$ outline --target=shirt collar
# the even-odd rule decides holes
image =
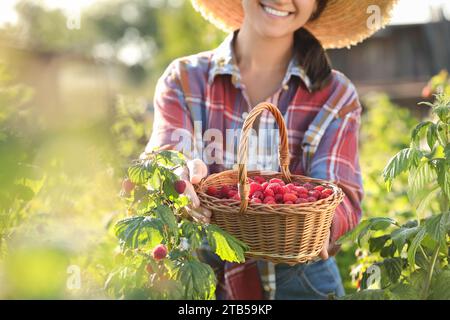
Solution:
[[[233,50],[233,42],[238,31],[229,34],[221,44],[213,51],[212,62],[208,77],[209,84],[211,84],[217,75],[231,75],[233,83],[236,87],[241,87],[240,81],[241,79],[239,69],[235,61],[235,58]],[[311,82],[304,69],[300,65],[295,57],[293,57],[290,62],[285,76],[282,82],[282,86],[286,86],[292,76],[297,76],[302,80],[309,91],[311,91]]]

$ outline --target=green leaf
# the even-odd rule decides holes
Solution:
[[[385,235],[378,237],[369,239],[369,249],[372,253],[380,251],[384,246],[386,242],[390,239],[390,235]]]
[[[182,261],[174,270],[174,278],[181,282],[184,287],[184,299],[209,300],[215,298],[215,290],[216,278],[213,269],[209,265],[193,259]]]
[[[427,143],[430,149],[432,151],[437,140],[436,127],[436,126],[434,123],[428,127],[427,134]]]
[[[433,279],[429,299],[434,300],[450,300],[450,270],[448,269],[444,269],[446,270],[443,270]]]
[[[446,162],[446,161],[442,159],[438,159],[436,162],[436,167],[438,175],[438,183],[440,187],[448,199],[449,202],[450,200],[450,167]]]
[[[223,260],[231,262],[237,262],[241,263],[245,261],[244,253],[248,250],[248,246],[244,243],[221,229],[217,226],[213,225],[208,225],[205,229],[207,237],[209,244],[214,252]]]
[[[445,162],[449,163],[450,161],[450,143],[446,145],[444,151],[445,156],[447,161]]]
[[[408,179],[408,189],[407,191],[408,197],[413,204],[416,199],[418,194],[421,190],[425,189],[426,185],[435,179],[436,179],[436,172],[430,164],[428,160],[420,163],[417,168],[411,168],[411,170]]]
[[[411,268],[414,268],[415,264],[415,260],[416,252],[419,246],[424,238],[426,234],[426,230],[424,226],[420,226],[417,233],[409,246],[408,251],[408,262]]]
[[[441,145],[441,146],[445,146],[449,143],[448,139],[446,135],[446,125],[443,123],[439,123],[436,128],[436,133],[437,139]]]
[[[159,168],[155,168],[155,169],[151,175],[150,176],[149,183],[153,190],[157,190],[160,188],[161,184],[161,179],[160,170]]]
[[[430,121],[425,121],[427,122],[422,122],[417,125],[413,130],[411,135],[411,139],[418,147],[421,136],[421,132],[428,127],[432,125],[434,125],[434,123]]]
[[[430,209],[430,205],[433,199],[438,195],[439,191],[440,190],[438,186],[428,192],[429,191],[424,190],[423,192],[426,196],[419,202],[416,210],[417,214],[420,218],[424,216],[427,209]]]
[[[422,156],[421,152],[414,148],[407,148],[402,150],[393,157],[389,161],[387,166],[384,168],[383,175],[385,182],[391,181],[391,180],[395,179],[398,175],[407,170],[413,165],[417,164]],[[387,185],[390,186],[390,184]]]
[[[373,290],[365,289],[367,290],[362,290],[352,294],[344,296],[342,300],[386,300],[388,296],[387,295],[386,290],[376,289],[378,290]]]
[[[397,249],[399,253],[401,252],[406,242],[416,235],[418,231],[417,223],[416,222],[415,226],[411,227],[402,226],[402,227],[396,230],[391,233],[391,238]]]
[[[127,218],[117,222],[115,226],[115,234],[121,241],[123,245],[132,249],[145,245],[151,248],[162,242],[163,237],[162,236],[162,224],[159,220],[143,216],[138,216],[136,217]]]
[[[382,271],[382,275],[386,275],[389,280],[391,284],[395,284],[398,280],[402,272],[404,263],[402,258],[396,257],[394,258],[389,258],[378,264],[381,267]]]
[[[342,236],[338,239],[337,244],[341,245],[346,242],[349,241],[353,243],[357,240],[359,234],[370,225],[370,221],[368,220],[363,220],[352,230],[351,230]]]
[[[185,220],[181,223],[182,236],[188,239],[189,245],[192,250],[194,250],[200,247],[202,240],[201,228],[200,228],[198,224]]]
[[[447,225],[450,217],[450,213],[448,211],[447,213],[431,216],[432,217],[426,219],[424,225],[428,234],[437,242],[441,242],[445,241],[445,239],[447,232]]]
[[[391,244],[382,248],[380,252],[380,256],[384,258],[394,257],[395,253],[397,249],[394,243],[391,243]]]
[[[130,179],[133,183],[142,185],[146,183],[150,176],[150,172],[148,168],[149,167],[142,164],[138,164],[131,166],[128,170],[128,175]]]
[[[419,292],[413,287],[407,284],[401,283],[399,283],[390,289],[393,295],[395,300],[420,300]]]
[[[177,238],[178,236],[178,225],[177,220],[175,216],[170,207],[169,207],[165,205],[158,205],[155,209],[156,217],[158,217],[168,229],[171,235]]]

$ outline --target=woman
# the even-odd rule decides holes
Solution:
[[[217,49],[178,59],[169,66],[157,84],[154,103],[155,113],[154,126],[148,149],[157,147],[174,148],[181,151],[190,158],[187,169],[179,173],[187,182],[186,194],[193,200],[188,212],[197,220],[208,224],[212,213],[202,207],[192,185],[208,174],[232,168],[235,161],[237,136],[247,114],[256,104],[266,101],[276,104],[284,116],[289,135],[290,169],[292,173],[333,181],[344,190],[346,197],[335,212],[329,236],[317,262],[292,266],[250,260],[243,264],[224,263],[205,248],[200,256],[215,268],[219,281],[216,296],[220,299],[259,299],[263,297],[281,299],[322,299],[345,294],[333,255],[338,251],[335,241],[359,222],[363,193],[358,154],[358,137],[361,109],[354,86],[345,76],[331,68],[324,49],[349,46],[365,39],[387,22],[395,0],[370,0],[366,1],[334,0],[193,0],[194,7],[219,28],[232,32]],[[278,133],[271,115],[267,113],[261,116],[257,125],[258,135],[258,149],[250,154],[252,169],[279,171],[276,155]],[[377,5],[380,23],[368,29],[368,5]]]

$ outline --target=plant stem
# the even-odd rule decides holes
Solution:
[[[424,300],[427,298],[434,270],[435,265],[436,263],[440,248],[440,244],[438,244],[433,254],[432,261],[432,263],[429,270],[427,280],[424,288],[422,294],[422,300]]]

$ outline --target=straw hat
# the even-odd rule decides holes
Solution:
[[[398,0],[328,0],[326,7],[318,19],[307,23],[305,27],[318,38],[326,49],[348,47],[356,44],[369,37],[389,22],[392,10]],[[191,0],[194,7],[199,12],[209,21],[223,31],[230,32],[239,28],[243,20],[244,12],[241,4],[242,0]]]

